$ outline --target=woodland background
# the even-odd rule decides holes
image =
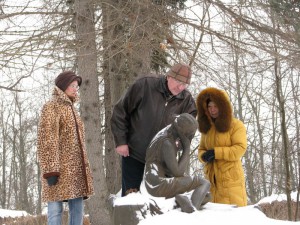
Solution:
[[[191,1],[177,0],[50,0],[0,0],[0,159],[0,208],[24,210],[32,214],[40,214],[44,206],[41,202],[40,174],[36,153],[36,142],[37,128],[41,106],[51,97],[55,77],[63,70],[73,70],[84,78],[80,91],[81,100],[79,109],[86,126],[87,146],[93,172],[96,195],[87,202],[86,207],[92,224],[111,224],[110,211],[107,203],[108,193],[117,193],[120,188],[120,158],[115,152],[109,121],[113,106],[126,89],[137,77],[151,73],[164,73],[171,64],[181,61],[188,63],[193,67],[193,84],[188,87],[195,98],[203,86],[215,86],[226,90],[229,94],[234,108],[235,116],[242,120],[247,128],[248,146],[243,162],[246,178],[249,204],[274,193],[286,193],[288,209],[292,206],[289,197],[291,191],[299,191],[300,187],[300,137],[299,133],[300,97],[299,81],[300,35],[300,0],[197,0]],[[194,140],[190,173],[202,172],[202,168],[197,159],[198,134]],[[290,209],[287,217],[292,218]]]

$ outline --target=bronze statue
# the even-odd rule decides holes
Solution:
[[[210,184],[207,180],[202,178],[198,175],[194,176],[190,176],[185,174],[190,158],[190,144],[198,126],[196,119],[192,115],[185,113],[178,116],[174,121],[174,122],[163,129],[155,136],[148,147],[146,155],[145,178],[145,185],[147,190],[152,196],[169,198],[174,197],[181,208],[183,212],[192,213],[195,207],[198,211],[209,199],[209,194]],[[185,193],[193,191],[190,199]]]

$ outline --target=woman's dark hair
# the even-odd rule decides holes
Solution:
[[[209,97],[206,101],[206,105],[208,108],[208,104],[212,101],[211,100]]]

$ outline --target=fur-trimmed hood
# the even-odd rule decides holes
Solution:
[[[197,97],[196,104],[198,113],[197,115],[197,119],[199,126],[199,131],[202,133],[207,133],[211,127],[214,122],[217,132],[227,132],[230,128],[233,116],[233,112],[229,98],[226,92],[222,90],[215,88],[211,87],[205,89],[201,91]],[[207,106],[208,100],[214,101],[219,110],[219,115],[217,119],[213,122],[208,111]]]

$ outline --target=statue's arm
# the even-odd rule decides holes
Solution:
[[[189,159],[189,151],[186,151],[184,150],[179,160],[177,161],[176,155],[178,151],[177,147],[175,144],[168,140],[167,140],[162,144],[162,148],[163,154],[162,153],[163,160],[161,160],[165,163],[168,170],[174,177],[179,177],[183,176],[187,166]]]

